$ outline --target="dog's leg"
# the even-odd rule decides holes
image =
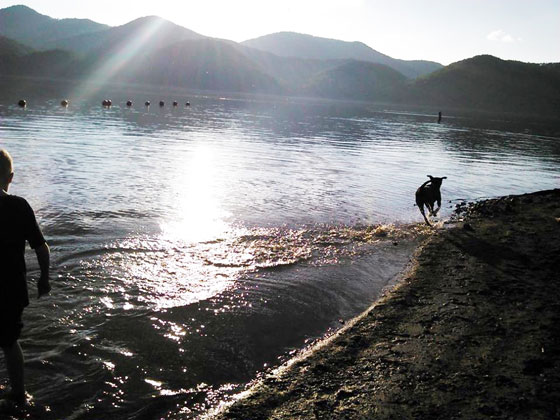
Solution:
[[[431,215],[435,217],[440,209],[441,206],[439,204],[438,207],[434,210],[432,206],[432,208]]]
[[[433,214],[433,203],[426,203],[426,206],[429,212],[429,216],[432,216]]]
[[[431,225],[428,219],[425,214],[424,209],[424,205],[421,203],[419,203],[418,206],[421,213],[425,221],[428,226],[432,226]]]
[[[432,212],[433,216],[436,216],[441,207],[441,196],[442,195],[438,194],[437,199],[436,197],[438,207],[437,208],[436,210]]]

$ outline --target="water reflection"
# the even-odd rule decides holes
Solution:
[[[406,240],[422,234],[423,225],[405,225],[422,220],[414,204],[414,191],[429,175],[449,177],[442,187],[444,218],[455,200],[531,191],[560,186],[560,143],[557,138],[534,134],[535,126],[446,116],[440,125],[433,114],[395,112],[377,107],[296,101],[228,100],[192,96],[190,108],[125,107],[127,98],[137,104],[182,98],[128,92],[120,98],[114,93],[112,109],[99,106],[104,95],[89,102],[71,99],[69,108],[61,109],[58,99],[32,100],[25,111],[10,103],[0,103],[2,147],[8,148],[17,162],[13,193],[29,197],[53,249],[54,297],[32,305],[27,313],[28,338],[24,345],[30,356],[30,386],[38,401],[49,401],[56,418],[147,418],[192,416],[238,389],[268,365],[364,309],[408,260],[412,247]],[[31,277],[38,268],[29,265]]]
[[[173,204],[171,212],[162,221],[160,225],[164,236],[191,243],[209,241],[221,238],[231,228],[225,221],[229,214],[224,210],[220,199],[226,195],[228,191],[223,191],[218,177],[220,168],[224,168],[224,163],[211,145],[199,143],[182,159],[173,162],[175,166],[162,168],[166,172],[168,195],[164,200]]]

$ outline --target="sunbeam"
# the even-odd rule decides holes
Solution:
[[[165,20],[159,19],[150,19],[144,26],[144,30],[139,32],[135,32],[134,37],[131,37],[121,44],[117,44],[112,51],[103,54],[102,58],[93,68],[89,75],[82,80],[82,81],[72,93],[70,97],[79,99],[84,101],[92,97],[108,84],[110,84],[114,77],[132,60],[142,53],[142,49],[159,30],[165,22]]]

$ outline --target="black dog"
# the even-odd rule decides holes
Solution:
[[[426,216],[424,210],[424,204],[429,211],[429,216],[436,216],[441,206],[441,194],[440,189],[443,179],[447,179],[447,177],[443,177],[439,178],[428,175],[430,179],[420,186],[417,190],[415,195],[417,204],[422,215],[429,226],[431,225]],[[433,205],[437,201],[438,208],[434,212]]]

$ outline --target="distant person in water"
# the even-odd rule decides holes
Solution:
[[[8,189],[13,177],[13,162],[9,153],[5,150],[0,150],[0,331],[0,346],[3,351],[11,388],[10,392],[5,394],[0,401],[0,412],[11,407],[25,404],[27,396],[25,391],[24,376],[24,362],[22,350],[18,341],[22,327],[22,316],[23,310],[29,303],[26,275],[26,267],[24,255],[26,242],[35,250],[41,273],[37,284],[38,290],[38,297],[48,294],[51,289],[49,281],[49,267],[50,253],[49,248],[37,223],[34,212],[26,200],[18,196],[8,194]]]
[[[442,119],[442,112],[440,112],[442,111],[438,112],[438,123],[441,123]]]

